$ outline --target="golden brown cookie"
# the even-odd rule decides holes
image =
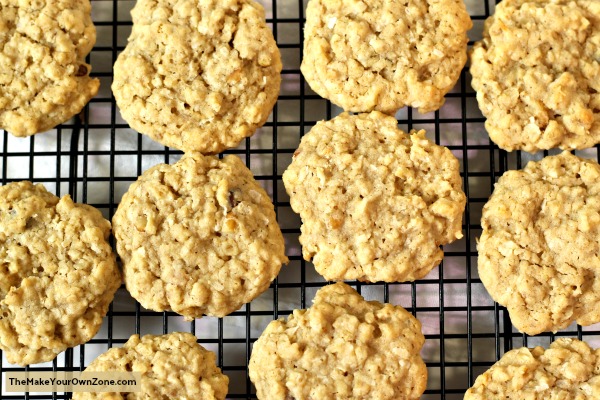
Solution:
[[[241,140],[251,135],[266,122],[279,94],[281,64],[279,51],[272,34],[266,24],[263,7],[252,0],[139,0],[132,11],[133,29],[126,48],[119,56],[114,66],[113,92],[122,115],[132,128],[151,137],[159,143],[185,151],[198,151],[204,153],[216,153],[239,144]]]
[[[456,83],[467,58],[467,31],[473,26],[462,0],[413,0],[408,2],[377,0],[310,0],[307,5],[304,35],[304,49],[301,70],[311,88],[320,95],[330,100],[347,111],[360,112],[379,111],[390,114],[407,105],[418,108],[421,114],[439,109],[445,101],[444,96]]]
[[[148,170],[131,186],[121,201],[113,219],[113,231],[117,241],[117,250],[122,260],[125,284],[132,296],[146,308],[157,311],[172,310],[190,319],[200,317],[204,314],[222,317],[236,310],[265,291],[287,261],[282,233],[277,223],[273,205],[268,195],[254,179],[250,170],[235,156],[227,156],[221,160],[214,156],[204,156],[198,153],[189,153],[173,165],[158,165]]]
[[[304,310],[294,310],[287,320],[281,319],[271,322],[254,344],[249,365],[249,375],[257,390],[257,397],[262,400],[281,399],[382,399],[419,399],[425,389],[427,380],[427,369],[419,354],[424,342],[420,322],[403,308],[374,301],[368,302],[353,289],[344,283],[338,283],[319,289],[311,307]]]
[[[464,400],[493,400],[497,399],[510,400],[535,400],[562,399],[583,400],[600,398],[600,349],[592,349],[584,342],[569,338],[560,338],[551,344],[549,349],[538,347],[532,349],[522,348],[507,352],[502,358],[487,371],[476,379],[475,384],[466,392]]]
[[[129,371],[141,373],[141,391],[128,393],[91,393],[81,392],[72,394],[74,400],[108,399],[113,400],[151,400],[155,399],[204,400],[224,400],[227,394],[229,380],[216,365],[216,358],[214,353],[205,349],[197,343],[195,336],[189,333],[175,332],[161,336],[147,335],[141,337],[135,334],[120,348],[112,348],[98,357],[86,368],[85,372],[100,371],[113,371],[122,372]]]
[[[441,261],[444,252],[438,247],[462,237],[461,221],[466,199],[462,189],[458,161],[447,148],[437,145],[426,139],[424,131],[414,132],[409,135],[398,129],[396,119],[377,112],[368,114],[352,115],[344,113],[329,121],[319,122],[304,136],[291,164],[283,175],[283,181],[290,198],[291,207],[302,217],[300,242],[305,260],[312,260],[317,271],[328,280],[399,281],[415,280],[424,276]]]
[[[91,68],[84,60],[96,42],[96,32],[90,16],[91,8],[89,0],[38,1],[34,0],[0,0],[0,129],[4,129],[16,136],[23,137],[48,130],[69,119],[79,112],[98,91],[99,79],[89,77]]]
[[[482,40],[475,44],[472,51],[470,71],[473,77],[472,84],[477,93],[477,98],[481,111],[487,118],[485,126],[492,140],[500,147],[509,151],[521,149],[531,152],[558,147],[562,149],[580,149],[590,147],[600,141],[600,3],[596,0],[505,0],[496,6],[495,14],[486,21]]]
[[[59,198],[50,193],[42,186],[23,180],[0,187],[0,346],[9,362],[24,365],[49,361],[68,348],[87,342],[95,335],[121,282],[121,277],[111,247],[107,241],[110,234],[110,224],[97,209],[87,205],[74,203],[68,195]]]
[[[549,156],[538,162],[531,162],[522,170],[506,172],[499,180],[491,197],[483,209],[481,222],[483,231],[478,244],[478,265],[480,278],[494,300],[508,308],[512,322],[519,331],[532,335],[548,331],[555,332],[566,327],[575,321],[582,325],[589,325],[600,321],[600,165],[594,161],[582,159],[566,152],[556,156]]]

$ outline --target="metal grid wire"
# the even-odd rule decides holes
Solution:
[[[450,148],[460,161],[465,192],[468,198],[463,223],[464,238],[444,248],[444,262],[423,279],[412,283],[370,284],[351,282],[366,298],[401,304],[421,320],[426,338],[423,356],[428,366],[429,382],[423,399],[462,399],[464,392],[479,375],[511,348],[550,344],[555,335],[550,334],[528,337],[515,331],[505,309],[492,301],[478,279],[476,241],[481,232],[480,221],[482,207],[491,193],[495,181],[508,169],[521,168],[528,159],[538,159],[547,154],[505,153],[490,142],[483,126],[484,119],[478,110],[467,69],[439,112],[422,115],[409,109],[400,110],[396,116],[402,129],[427,129],[429,139]],[[203,346],[216,352],[218,364],[230,378],[228,398],[256,398],[248,377],[247,366],[253,343],[271,320],[288,315],[295,308],[309,307],[315,291],[326,283],[302,257],[298,240],[300,220],[292,211],[281,178],[302,136],[319,120],[332,118],[341,111],[310,90],[300,73],[305,0],[261,0],[281,52],[284,66],[281,95],[267,124],[237,148],[226,152],[240,156],[272,197],[285,238],[290,262],[263,296],[224,318],[205,317],[189,323],[173,312],[158,313],[144,310],[121,287],[97,336],[87,344],[66,351],[52,362],[29,366],[26,370],[82,370],[99,354],[114,346],[120,346],[133,334],[159,334],[178,331],[194,332]],[[92,0],[93,19],[97,28],[97,43],[89,57],[94,75],[102,80],[100,92],[78,117],[50,132],[24,139],[17,139],[4,132],[0,143],[2,184],[25,179],[42,183],[59,196],[68,193],[77,201],[91,204],[101,210],[106,218],[111,218],[122,195],[144,170],[159,162],[173,163],[182,153],[161,146],[131,130],[121,118],[110,91],[113,63],[125,44],[131,28],[130,11],[135,2],[130,0]],[[470,35],[471,42],[480,38],[484,20],[493,12],[495,0],[466,0],[474,25]],[[0,391],[2,399],[69,399],[69,393],[28,394],[4,392],[4,372],[24,370],[8,363],[3,355],[0,366]],[[583,338],[594,345],[600,338],[598,325],[585,328],[573,325],[557,335]],[[577,154],[598,159],[597,148]]]

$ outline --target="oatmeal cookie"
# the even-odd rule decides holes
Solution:
[[[0,346],[9,362],[24,365],[49,361],[68,348],[87,342],[95,335],[121,282],[121,277],[111,247],[107,241],[110,233],[110,223],[104,219],[99,211],[88,205],[74,203],[68,195],[59,198],[50,193],[42,186],[23,180],[0,187]]]
[[[311,88],[320,95],[330,100],[347,111],[360,112],[379,111],[390,114],[407,105],[418,108],[421,113],[437,110],[444,102],[444,96],[456,83],[467,58],[467,31],[473,26],[463,2],[459,0],[416,0],[408,2],[393,2],[381,0],[310,0],[307,5],[304,35],[304,50],[301,70]]]
[[[505,0],[496,6],[495,14],[485,22],[483,39],[474,45],[471,56],[472,87],[477,91],[477,101],[482,112],[487,118],[485,126],[492,140],[500,147],[509,151],[520,149],[531,152],[549,148],[576,149],[591,147],[600,141],[600,2],[593,0]]]
[[[310,309],[294,310],[288,320],[280,319],[270,323],[254,345],[249,364],[249,376],[256,387],[258,399],[380,399],[419,399],[425,389],[427,380],[427,369],[419,354],[424,342],[420,322],[402,307],[375,301],[368,302],[351,287],[341,282],[319,289]]]
[[[276,219],[273,205],[268,195],[254,179],[252,174],[238,157],[230,155],[221,160],[214,156],[204,156],[198,153],[189,153],[173,165],[162,164],[149,169],[131,186],[121,201],[113,219],[113,231],[117,241],[117,250],[123,263],[124,280],[128,290],[145,308],[157,311],[172,310],[191,320],[204,314],[222,317],[236,310],[265,291],[287,261],[284,250],[284,240]]]
[[[134,335],[120,348],[112,348],[98,357],[86,368],[85,372],[98,371],[111,371],[122,372],[129,371],[141,373],[141,392],[123,393],[93,393],[81,392],[73,394],[73,400],[109,399],[113,400],[122,399],[134,400],[153,399],[181,399],[224,400],[227,394],[229,380],[216,365],[216,358],[214,353],[205,349],[197,343],[195,336],[189,333],[176,332],[160,336],[148,335],[142,336]]]
[[[318,123],[304,136],[291,164],[282,176],[293,210],[301,215],[302,223],[300,240],[305,260],[312,260],[317,271],[328,280],[399,281],[415,280],[424,276],[441,261],[444,252],[438,247],[462,237],[461,224],[466,198],[461,189],[461,180],[458,161],[447,148],[436,145],[425,138],[424,130],[409,135],[398,129],[396,119],[377,112],[357,115],[342,114],[332,120]]]
[[[188,152],[217,153],[227,148],[234,147],[265,123],[277,99],[281,80],[280,73],[282,66],[279,52],[272,34],[266,24],[263,6],[251,0],[139,0],[132,11],[133,29],[126,48],[119,56],[114,66],[113,92],[122,115],[132,128],[165,145]]]
[[[571,399],[575,400],[594,399],[600,398],[600,349],[591,349],[585,342],[569,338],[560,338],[551,344],[548,350],[538,347],[532,349],[522,348],[507,352],[502,358],[487,371],[476,379],[475,384],[466,392],[464,400],[489,400],[493,399],[522,400]]]
[[[574,321],[582,325],[589,325],[600,321],[600,234],[600,165],[594,161],[582,159],[566,152],[556,156],[549,156],[538,162],[530,162],[523,170],[506,172],[499,180],[491,197],[483,209],[481,222],[483,231],[478,244],[478,265],[480,278],[494,300],[507,307],[514,325],[522,332],[532,335],[547,331],[556,331],[565,328]]]
[[[0,129],[4,129],[16,136],[23,137],[48,130],[69,119],[79,112],[98,91],[100,80],[90,78],[91,67],[85,61],[85,57],[91,50],[96,40],[96,32],[90,16],[91,8],[89,0],[68,0],[48,1],[26,0],[0,0]]]

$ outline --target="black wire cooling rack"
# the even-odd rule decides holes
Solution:
[[[281,179],[302,136],[319,120],[332,118],[340,111],[310,90],[300,72],[305,0],[261,0],[281,51],[284,66],[281,94],[270,119],[258,133],[227,153],[240,155],[272,197],[285,238],[290,262],[263,296],[225,318],[204,318],[188,323],[172,312],[157,313],[144,310],[121,287],[97,336],[87,344],[66,351],[53,362],[22,368],[10,364],[2,356],[0,390],[2,399],[69,399],[69,393],[26,394],[5,392],[5,373],[9,371],[35,370],[46,371],[83,370],[97,355],[111,347],[120,346],[133,334],[160,334],[175,331],[194,332],[202,345],[216,353],[219,365],[230,378],[228,398],[255,399],[253,387],[248,378],[247,367],[253,343],[271,320],[290,314],[293,309],[309,307],[316,290],[327,283],[302,258],[298,240],[300,220],[291,210]],[[365,297],[402,305],[421,320],[426,338],[423,356],[428,366],[429,380],[423,399],[460,399],[475,378],[511,348],[549,344],[555,337],[551,333],[530,338],[515,331],[505,310],[490,299],[477,276],[476,238],[480,235],[481,210],[499,176],[508,169],[521,168],[528,159],[538,159],[547,154],[505,153],[491,143],[484,129],[484,119],[478,110],[467,69],[439,111],[423,115],[408,109],[399,110],[397,117],[402,129],[426,129],[430,138],[450,148],[460,161],[465,192],[468,198],[463,223],[464,238],[445,247],[445,260],[424,279],[410,283],[386,284],[366,284],[351,282]],[[144,170],[160,162],[173,163],[182,153],[161,146],[131,130],[121,118],[110,91],[113,63],[125,44],[131,28],[130,11],[136,1],[129,0],[92,0],[93,18],[97,28],[97,43],[89,57],[94,76],[101,79],[101,91],[78,117],[50,132],[24,139],[17,139],[4,132],[0,143],[2,184],[25,179],[42,183],[59,196],[68,193],[77,201],[91,204],[111,218],[122,195]],[[474,23],[470,36],[471,42],[480,38],[484,20],[493,12],[495,0],[467,0],[467,7]],[[592,343],[600,338],[598,326],[584,328],[574,325],[556,335],[581,337]],[[597,148],[577,153],[598,160]]]

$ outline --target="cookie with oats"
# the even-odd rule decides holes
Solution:
[[[267,194],[255,180],[251,172],[237,156],[228,155],[221,160],[214,156],[204,156],[198,153],[188,153],[173,165],[160,164],[143,173],[123,197],[113,218],[113,231],[117,241],[116,246],[122,261],[125,284],[132,296],[146,308],[157,311],[171,310],[191,320],[206,315],[222,317],[234,311],[263,293],[278,274],[283,263],[287,263],[282,234],[277,222],[272,202]]]
[[[281,78],[280,73],[282,66],[279,52],[272,34],[266,24],[263,6],[251,0],[139,0],[132,11],[133,27],[126,47],[115,63],[112,90],[122,115],[132,128],[147,135],[159,143],[188,152],[195,151],[214,154],[238,145],[243,139],[250,136],[265,123],[278,97]]]
[[[311,307],[303,310],[294,310],[287,320],[281,319],[271,322],[254,344],[249,364],[249,375],[257,390],[257,397],[264,400],[277,399],[419,399],[425,389],[427,380],[427,369],[420,355],[424,340],[420,322],[402,307],[366,300],[351,287],[342,282],[319,289]]]
[[[407,2],[376,0],[310,0],[307,5],[304,35],[304,49],[301,70],[311,88],[320,95],[330,100],[347,111],[358,112],[380,111],[391,115],[406,105],[417,108],[421,114],[439,109],[445,101],[444,96],[456,84],[467,58],[467,32],[473,25],[462,0],[415,0]]]
[[[487,371],[476,379],[475,383],[465,394],[464,400],[480,400],[495,399],[518,400],[524,399],[535,400],[558,399],[593,399],[600,398],[600,349],[592,349],[587,343],[571,338],[559,338],[546,350],[540,346],[530,349],[525,347],[509,351]]]
[[[443,253],[439,246],[462,237],[462,214],[467,200],[462,190],[458,159],[446,148],[426,140],[424,131],[407,134],[400,130],[395,119],[378,112],[368,114],[352,115],[344,113],[329,121],[318,122],[302,139],[290,165],[283,175],[283,181],[289,195],[292,209],[299,214],[302,220],[300,241],[305,259],[313,262],[317,271],[328,280],[395,281],[409,281],[419,279],[440,263]]]
[[[27,181],[10,183],[0,188],[0,346],[10,363],[25,365],[49,361],[68,348],[87,342],[97,333],[116,291],[121,283],[121,276],[111,247],[107,240],[110,234],[110,224],[97,209],[87,205],[74,203],[68,195],[59,198],[48,192],[41,184],[35,185]]]
[[[62,0],[58,1],[16,0],[0,0],[0,129],[4,129],[16,136],[23,137],[48,130],[76,115],[98,93],[99,79],[89,77],[91,67],[84,60],[96,42],[96,31],[91,18],[91,6],[89,0]]]
[[[224,400],[227,394],[229,380],[216,365],[216,357],[214,353],[207,350],[197,343],[196,337],[189,333],[176,332],[160,336],[148,335],[142,336],[134,335],[120,348],[112,348],[98,357],[86,368],[84,372],[107,372],[111,371],[120,372],[133,371],[141,374],[141,392],[121,393],[95,393],[85,392],[73,393],[73,400],[112,399],[126,399],[131,400],[154,399],[182,399]]]
[[[600,8],[600,2],[593,0],[505,0],[496,6],[496,12],[485,22],[483,38],[472,47],[470,71],[473,77],[472,86],[476,90],[479,107],[487,120],[485,125],[491,139],[500,147],[508,151],[519,150],[534,152],[542,149],[559,148],[566,150],[588,148],[600,142]]]
[[[494,191],[482,212],[482,234],[478,244],[478,266],[480,278],[493,299],[508,308],[513,325],[520,331],[532,335],[550,331],[555,332],[568,326],[575,321],[582,326],[600,322],[600,165],[594,161],[580,158],[566,152],[556,156],[549,156],[538,162],[531,162],[522,170],[506,172],[495,185]]]

